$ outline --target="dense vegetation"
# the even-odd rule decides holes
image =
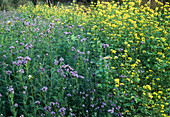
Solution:
[[[78,117],[82,116],[103,117],[123,116],[127,117],[136,116],[158,116],[168,117],[170,99],[169,76],[169,50],[170,14],[169,3],[163,6],[163,3],[156,1],[160,6],[155,8],[155,10],[149,8],[147,5],[143,6],[140,5],[141,1],[133,2],[125,2],[121,4],[113,2],[109,3],[108,2],[98,3],[96,7],[90,4],[90,7],[80,6],[73,4],[70,6],[58,6],[50,7],[47,5],[36,5],[36,7],[31,3],[21,6],[16,10],[5,12],[0,12],[0,95],[0,114],[5,117],[10,116],[18,117],[19,116],[24,117],[39,116],[54,117],[63,116],[67,117],[74,116]]]

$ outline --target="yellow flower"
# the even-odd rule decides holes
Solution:
[[[158,91],[158,94],[163,94],[163,92],[162,91]]]
[[[146,53],[146,51],[144,50],[141,52]]]
[[[148,93],[148,95],[152,100],[153,97],[151,93]]]
[[[76,64],[79,65],[79,63]]]
[[[162,96],[158,95],[158,99],[162,98],[160,97]]]
[[[124,85],[124,83],[120,83],[120,85]]]
[[[114,50],[112,50],[112,53],[116,53],[116,51]]]
[[[111,67],[111,69],[115,69],[115,67]]]
[[[125,56],[126,55],[122,55],[123,59]]]
[[[119,79],[114,79],[116,84],[119,84]]]
[[[130,60],[132,60],[132,58],[130,57],[127,58]]]
[[[168,105],[170,103],[167,102],[164,104]]]
[[[127,41],[124,42],[127,46],[128,42]]]

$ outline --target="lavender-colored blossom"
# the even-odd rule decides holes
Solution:
[[[17,59],[18,60],[19,59],[23,59],[23,57],[22,56],[18,56]]]
[[[80,54],[86,54],[84,52],[80,52]]]
[[[18,107],[18,104],[16,103],[13,105],[16,107]]]
[[[44,110],[48,112],[51,111],[51,107],[49,106],[45,107],[44,106]]]
[[[42,112],[41,116],[45,116],[44,112],[43,114]]]
[[[77,35],[78,40],[80,37],[80,35]]]
[[[2,95],[0,92],[0,97],[1,99]]]
[[[54,106],[56,104],[54,102],[50,102],[49,104],[50,106]]]
[[[123,49],[121,48],[119,48],[119,51],[123,51]]]
[[[78,77],[81,79],[84,79],[84,76],[79,75]]]
[[[61,57],[59,60],[61,62],[65,60]]]
[[[101,31],[104,31],[104,29],[101,29]]]
[[[8,49],[14,49],[16,47],[12,46]]]
[[[31,58],[27,56],[23,59],[26,60],[31,61]]]
[[[74,51],[75,49],[75,47],[73,47],[72,46],[71,51]]]
[[[6,55],[3,55],[3,58],[6,58]]]
[[[66,108],[63,107],[59,109],[59,111],[62,116],[65,115]]]
[[[119,110],[120,108],[120,106],[116,107],[116,110]]]
[[[40,104],[40,101],[35,101],[35,104]]]
[[[112,115],[114,112],[114,108],[110,109],[107,111],[110,112]]]
[[[24,73],[24,69],[20,69],[19,71],[20,73]]]
[[[53,111],[51,111],[51,115],[54,115],[56,113]]]
[[[80,40],[82,42],[87,40],[87,38],[84,38]]]
[[[58,65],[59,61],[55,61],[54,64],[57,65]]]
[[[87,54],[90,54],[90,51],[87,51]]]
[[[23,95],[27,94],[26,93],[26,91],[23,91]]]
[[[24,86],[24,89],[27,90],[27,86]]]
[[[12,93],[13,94],[14,94],[14,90],[12,86],[9,86],[8,91]]]
[[[57,72],[63,72],[63,70],[62,69],[58,69]]]
[[[45,68],[41,67],[40,68],[40,69],[43,73],[45,70]]]
[[[68,95],[67,93],[67,96],[71,96],[70,92]]]
[[[48,88],[47,87],[43,87],[41,90],[41,91],[46,92]]]
[[[6,70],[6,74],[9,75],[12,73],[9,69],[7,72]]]

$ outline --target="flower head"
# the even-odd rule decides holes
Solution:
[[[41,90],[41,91],[46,92],[48,88],[47,87],[43,87]]]

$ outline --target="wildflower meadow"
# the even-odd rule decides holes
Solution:
[[[73,4],[65,6],[61,5],[51,6],[39,4],[35,6],[31,2],[22,6],[15,10],[7,11],[0,11],[0,117],[38,117],[42,116],[47,117],[113,117],[117,116],[124,117],[170,117],[169,99],[170,97],[170,66],[170,50],[169,46],[170,38],[170,9],[168,1],[164,6],[161,2],[155,0],[159,6],[154,9],[149,8],[148,4],[141,5],[141,0],[136,0],[134,3],[129,0],[123,0],[122,4],[115,2],[99,2],[94,7],[93,3],[89,6]]]

